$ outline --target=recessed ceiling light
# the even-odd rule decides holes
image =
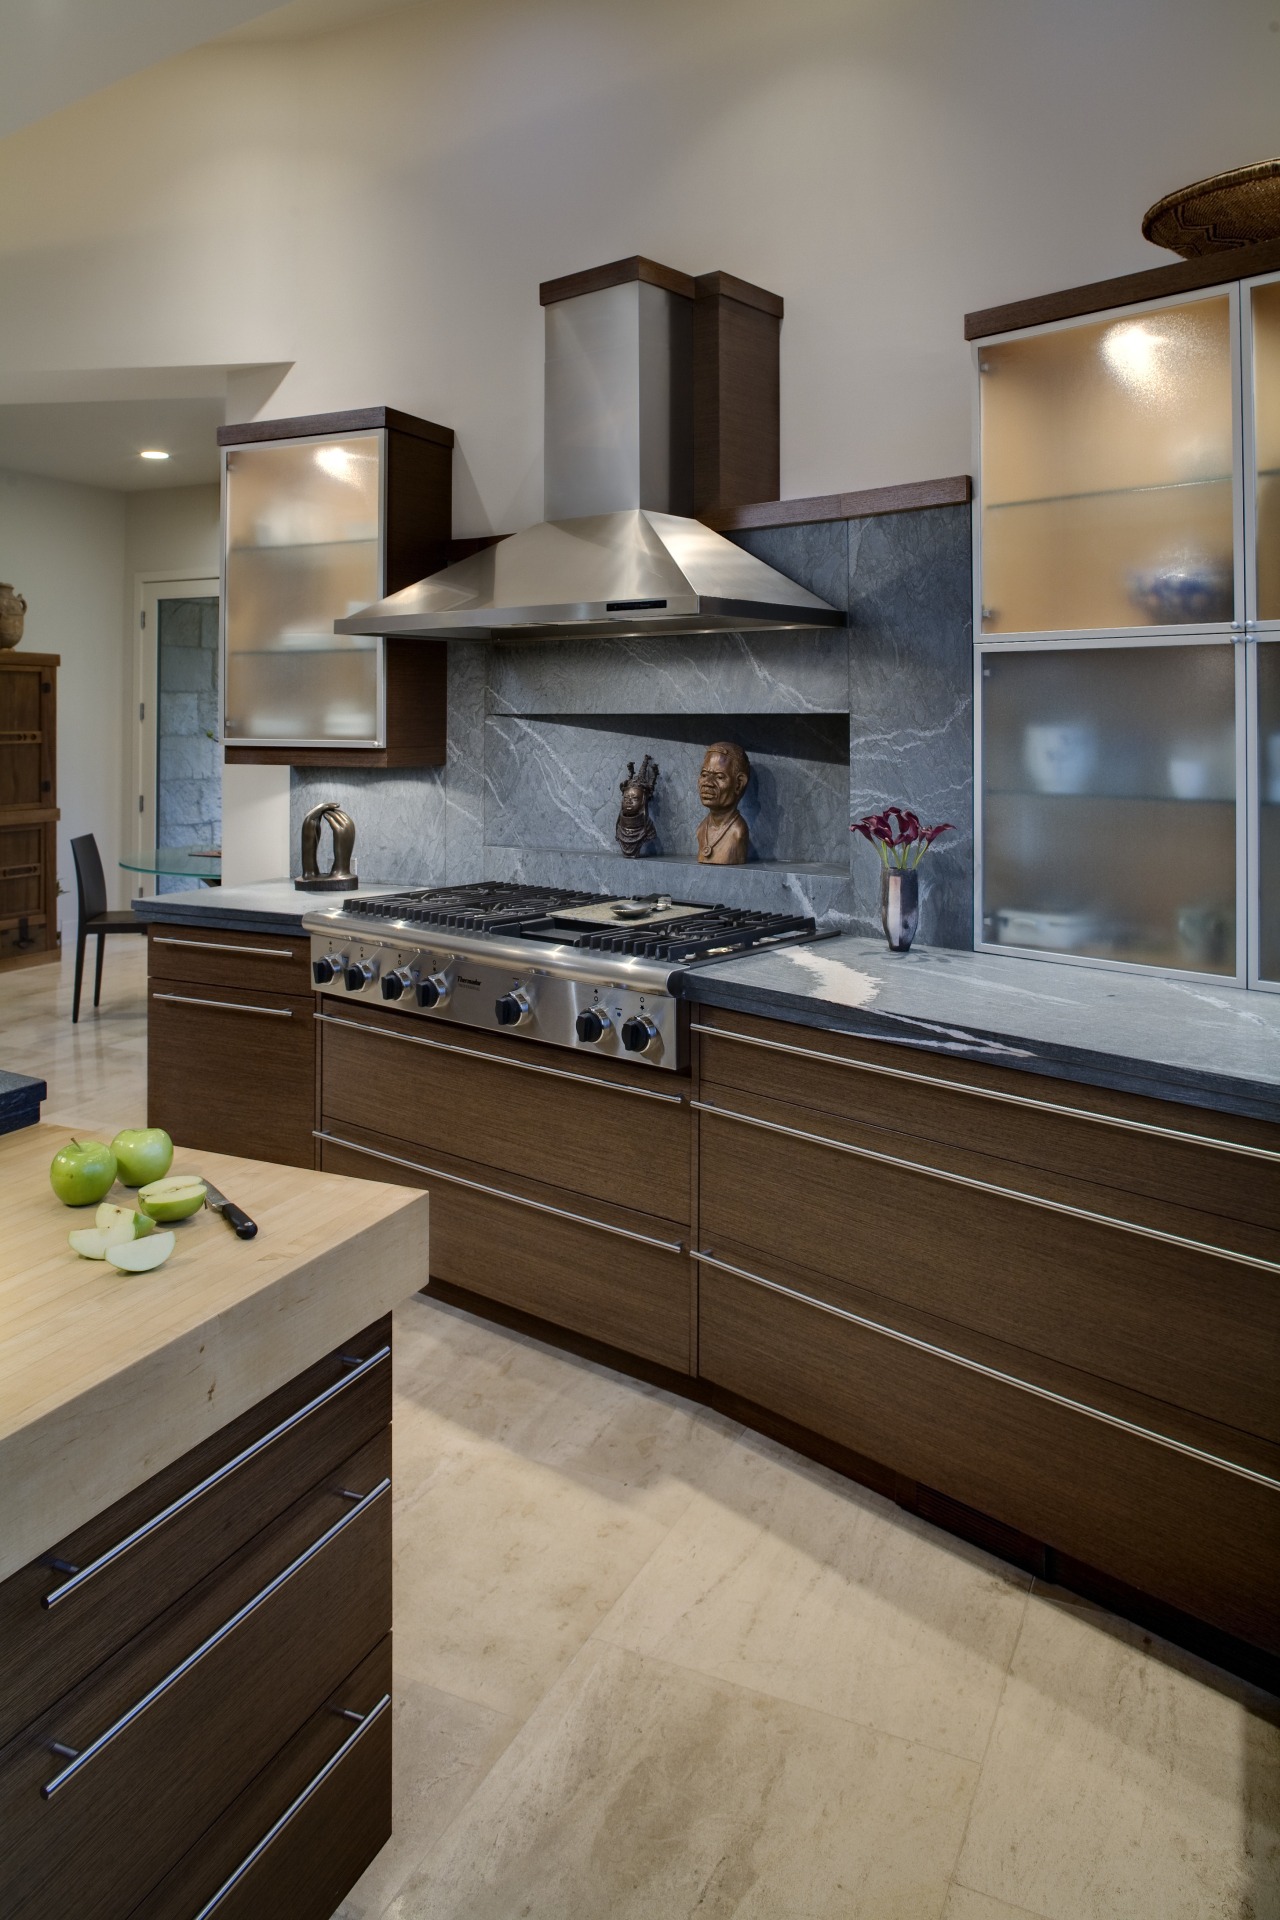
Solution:
[[[164,450],[152,449],[140,451],[140,457],[146,460],[167,460],[170,456],[168,452]]]

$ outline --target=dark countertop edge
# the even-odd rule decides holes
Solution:
[[[42,1079],[0,1068],[0,1135],[39,1122],[41,1104],[47,1097],[47,1083]]]
[[[1271,1122],[1280,1122],[1280,1087],[1230,1076],[1216,1076],[1155,1061],[1069,1048],[1000,1031],[953,1025],[947,1037],[925,1032],[908,1016],[875,1012],[873,1008],[845,1008],[802,995],[714,980],[692,973],[684,982],[684,996],[689,1002],[769,1018],[824,1031],[843,1032],[940,1055],[978,1061],[1007,1068]]]
[[[293,913],[246,909],[184,911],[165,908],[163,895],[160,900],[141,900],[133,902],[133,909],[138,918],[149,924],[169,925],[214,931],[249,932],[290,935],[302,933],[302,914],[318,910],[310,906]],[[324,895],[317,895],[317,902],[323,900]]]

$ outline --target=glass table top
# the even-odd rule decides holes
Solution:
[[[119,860],[119,866],[126,871],[172,877],[196,878],[211,884],[218,884],[221,874],[221,850],[206,848],[170,848],[156,848],[153,852],[130,855]]]

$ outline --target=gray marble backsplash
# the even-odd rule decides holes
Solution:
[[[757,531],[736,536],[738,543],[850,614],[850,630],[553,643],[529,647],[450,644],[448,765],[415,773],[295,769],[292,796],[295,849],[302,814],[320,799],[336,799],[356,820],[356,869],[369,881],[454,885],[480,877],[612,891],[668,891],[690,899],[810,913],[832,928],[877,932],[879,860],[847,831],[850,818],[900,800],[926,819],[957,823],[922,866],[922,939],[939,946],[972,946],[972,664],[969,509],[961,507]],[[698,868],[694,856],[697,769],[706,743],[736,738],[750,754],[754,775],[744,803],[756,858],[744,869]],[[613,841],[620,776],[648,751],[662,768],[652,814],[659,833],[658,855],[624,862]]]

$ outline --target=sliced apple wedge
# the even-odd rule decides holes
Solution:
[[[205,1204],[206,1190],[204,1183],[196,1176],[175,1175],[159,1180],[139,1189],[138,1194],[139,1205],[147,1215],[156,1220],[168,1222],[184,1219],[195,1213]]]
[[[100,1261],[105,1259],[107,1248],[106,1234],[100,1229],[96,1228],[73,1230],[68,1237],[70,1246],[80,1257]]]
[[[135,1274],[149,1272],[164,1263],[173,1251],[176,1241],[174,1232],[157,1232],[150,1236],[109,1247],[106,1252],[106,1259],[120,1271]]]
[[[68,1237],[72,1249],[83,1258],[103,1260],[112,1248],[128,1244],[152,1236],[155,1231],[155,1220],[130,1208],[104,1203],[97,1210],[97,1225],[92,1228],[75,1230]]]
[[[148,1235],[155,1231],[155,1220],[131,1207],[104,1202],[98,1207],[95,1217],[95,1225],[102,1232],[112,1236],[112,1243]]]

